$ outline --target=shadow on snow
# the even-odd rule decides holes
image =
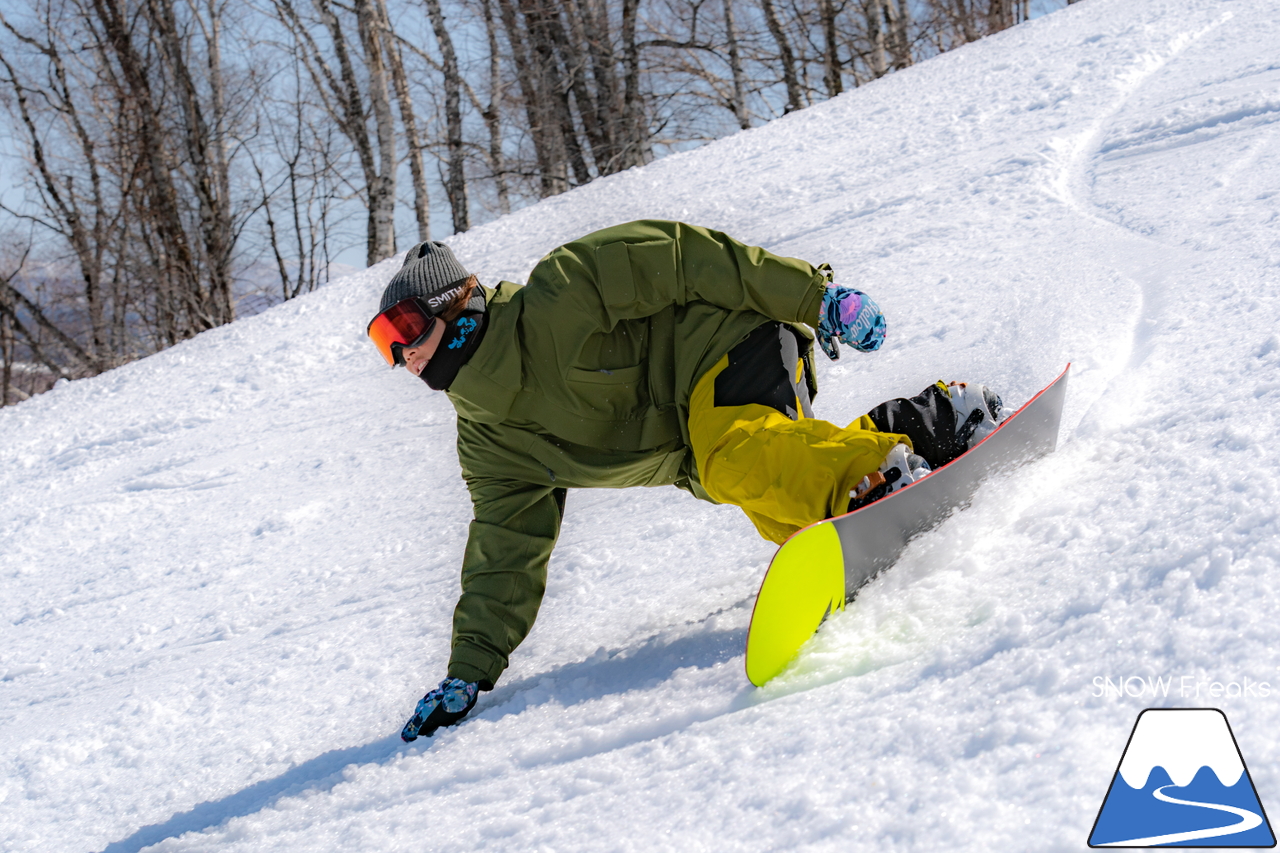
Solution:
[[[660,636],[651,637],[638,646],[607,652],[603,649],[584,661],[568,664],[495,688],[477,710],[477,715],[493,720],[516,714],[542,701],[520,701],[521,696],[545,686],[572,685],[569,695],[556,697],[562,704],[571,705],[659,683],[686,667],[707,668],[739,656],[745,646],[746,628],[700,631],[664,643]],[[313,791],[326,792],[344,781],[343,769],[353,764],[387,764],[408,747],[394,734],[367,744],[328,751],[277,776],[246,787],[219,800],[202,803],[161,823],[142,827],[128,837],[105,846],[99,853],[133,853],[170,838],[211,828],[233,818],[251,815],[274,805],[279,799]]]

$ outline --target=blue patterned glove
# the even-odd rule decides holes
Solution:
[[[836,340],[840,341],[861,352],[871,352],[880,348],[885,336],[886,322],[876,302],[865,294],[857,290],[839,285],[828,285],[822,302],[817,339],[824,352],[833,360],[840,358]]]
[[[401,731],[402,741],[410,742],[421,736],[431,737],[438,728],[453,725],[461,721],[475,705],[478,693],[478,684],[455,678],[446,678],[435,688],[430,691],[418,702],[414,714]]]

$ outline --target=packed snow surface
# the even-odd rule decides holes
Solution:
[[[754,594],[773,552],[735,508],[703,504],[672,488],[572,492],[539,623],[465,726],[404,746],[396,735],[419,695],[443,677],[470,505],[454,456],[454,416],[446,398],[382,362],[362,334],[398,258],[144,360],[0,411],[0,843],[4,851],[839,850],[1081,850],[1142,707],[1222,707],[1265,807],[1280,810],[1280,565],[1277,431],[1280,403],[1280,8],[1274,0],[1087,0],[763,127],[584,187],[448,241],[483,280],[520,279],[554,245],[596,228],[639,217],[673,218],[718,228],[775,252],[833,264],[838,280],[871,292],[889,317],[883,351],[822,363],[818,415],[840,422],[940,378],[986,381],[1016,405],[1074,364],[1058,452],[983,487],[970,507],[927,534],[815,637],[784,674],[761,690],[745,681],[742,650]]]

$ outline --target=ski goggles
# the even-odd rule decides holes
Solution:
[[[417,297],[409,297],[398,302],[380,313],[371,320],[367,328],[367,334],[387,362],[394,367],[404,365],[403,350],[420,346],[425,342],[439,320],[428,311],[422,300]]]

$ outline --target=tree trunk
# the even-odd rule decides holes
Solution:
[[[595,104],[597,113],[597,124],[603,137],[606,151],[607,166],[597,158],[597,167],[604,173],[611,173],[623,168],[620,140],[624,134],[621,122],[622,99],[614,69],[617,61],[610,37],[607,10],[601,9],[594,0],[577,0],[585,38],[592,65],[592,74],[596,88]]]
[[[462,132],[460,72],[452,40],[446,26],[439,0],[426,0],[429,16],[442,55],[445,97],[446,133],[448,157],[448,178],[446,182],[446,193],[450,202],[453,227],[456,234],[469,230],[469,219]]]
[[[887,74],[888,68],[886,53],[886,37],[883,5],[887,0],[865,0],[865,14],[867,26],[867,36],[870,47],[867,62],[873,78],[877,79]]]
[[[14,340],[8,314],[5,308],[0,308],[0,407],[7,406],[12,382],[12,365],[14,354]]]
[[[988,33],[994,33],[1008,28],[1013,25],[1013,15],[1012,0],[988,0]]]
[[[970,43],[981,37],[977,24],[977,12],[976,8],[977,0],[971,0],[971,5],[966,5],[966,0],[954,0],[955,9],[952,13],[953,25],[959,32],[964,43]]]
[[[152,233],[159,242],[153,262],[160,277],[157,297],[159,330],[167,343],[172,344],[214,325],[206,308],[210,299],[201,284],[194,257],[183,228],[177,189],[173,180],[169,151],[151,84],[150,68],[131,41],[132,23],[126,22],[127,11],[118,0],[91,0],[92,8],[103,31],[102,49],[109,52],[118,65],[122,78],[118,92],[125,110],[136,124],[133,152],[142,168],[138,175],[146,206],[139,210],[144,233]]]
[[[358,28],[369,68],[370,109],[374,116],[379,149],[376,155],[367,127],[364,97],[360,89],[344,31],[328,0],[312,0],[322,25],[329,33],[339,68],[337,78],[333,75],[315,43],[293,9],[290,0],[274,0],[298,38],[306,42],[315,66],[311,71],[318,87],[327,88],[327,93],[322,93],[329,113],[355,150],[364,177],[367,215],[366,262],[370,266],[395,253],[393,218],[394,209],[395,163],[394,128],[382,62],[381,42],[370,45],[366,35],[371,27],[378,34],[369,0],[359,0],[356,8]]]
[[[512,51],[535,152],[540,182],[540,195],[544,198],[563,192],[568,188],[563,169],[563,159],[556,156],[548,126],[550,122],[547,113],[546,99],[541,89],[541,79],[535,69],[536,61],[531,56],[512,0],[498,0],[499,9]]]
[[[733,8],[733,0],[723,0],[723,8],[733,92],[732,111],[741,130],[750,129],[750,119],[746,104],[744,74],[740,55],[737,30]],[[826,0],[829,6],[830,0]]]
[[[224,323],[235,320],[232,261],[235,244],[235,225],[232,201],[228,144],[229,131],[221,45],[222,23],[222,10],[215,0],[206,0],[206,10],[209,18],[206,39],[206,60],[210,94],[210,106],[212,122],[211,136],[208,140],[215,203],[212,211],[211,238],[206,241],[210,248],[212,262],[211,289]]]
[[[103,230],[109,216],[102,193],[101,175],[95,149],[71,97],[64,65],[52,39],[46,43],[18,34],[0,14],[5,27],[44,55],[52,67],[52,85],[41,95],[73,126],[75,138],[81,149],[78,153],[90,173],[91,191],[88,211],[82,210],[72,179],[59,180],[47,159],[41,137],[28,105],[27,90],[6,57],[0,52],[0,62],[8,72],[19,114],[30,141],[30,158],[39,178],[44,207],[57,224],[56,231],[67,241],[77,258],[84,289],[90,324],[90,349],[95,373],[110,361],[110,349],[105,326],[105,309],[101,283],[106,240]]]
[[[841,64],[838,54],[838,45],[836,25],[836,11],[831,0],[819,0],[818,5],[820,21],[824,37],[824,52],[823,56],[824,82],[829,97],[834,97],[842,93]]]
[[[623,0],[621,24],[625,71],[623,114],[625,137],[625,148],[622,154],[623,168],[648,162],[650,153],[648,145],[648,124],[640,93],[640,67],[639,52],[636,35],[639,0]]]
[[[488,107],[481,112],[489,134],[489,161],[494,178],[500,213],[504,215],[511,213],[511,207],[507,182],[505,158],[502,147],[502,136],[499,110],[503,97],[501,58],[490,0],[482,0],[486,34],[489,50],[489,71],[490,79]]]
[[[804,106],[804,100],[796,72],[794,57],[788,40],[780,23],[772,0],[760,0],[768,28],[778,48],[780,63],[787,94],[788,102],[784,108],[784,114],[800,109]]]
[[[0,306],[9,316],[15,327],[22,329],[26,328],[18,321],[17,312],[19,308],[27,312],[35,323],[47,332],[81,365],[92,365],[92,360],[79,344],[49,319],[45,312],[34,302],[11,284],[11,277],[0,276]],[[27,344],[42,362],[61,376],[70,375],[55,360],[42,354],[34,335],[26,334]]]
[[[210,3],[207,8],[212,18],[206,23],[206,60],[208,64],[211,115],[206,115],[187,57],[188,49],[179,33],[172,0],[148,0],[148,17],[159,38],[183,119],[180,126],[194,195],[198,206],[198,235],[208,282],[207,299],[193,300],[192,310],[211,328],[234,320],[231,273],[231,254],[234,243],[227,158],[221,135],[224,123],[225,107],[221,76],[220,33],[220,12]],[[207,292],[201,287],[199,297]]]
[[[396,134],[384,59],[383,32],[373,0],[356,0],[355,6],[358,30],[362,45],[368,77],[368,100],[373,117],[378,150],[378,167],[369,182],[369,231],[368,264],[372,265],[396,253],[394,221],[396,172]],[[352,87],[357,98],[359,90]]]
[[[567,86],[559,64],[553,32],[555,26],[549,19],[550,15],[543,5],[550,0],[520,0],[520,7],[525,17],[540,79],[539,85],[544,94],[553,121],[548,124],[559,128],[557,141],[564,152],[564,156],[573,171],[576,182],[579,186],[588,183],[591,179],[573,121],[568,95],[571,84]]]
[[[897,6],[892,23],[892,35],[891,42],[892,46],[893,66],[895,70],[901,70],[910,66],[913,62],[911,41],[910,37],[911,19],[909,0],[897,0]]]
[[[389,66],[403,126],[414,194],[414,209],[419,242],[430,240],[430,218],[429,197],[422,157],[422,147],[416,119],[416,115],[398,43],[395,39],[390,23],[385,0],[376,0],[376,10]]]
[[[576,13],[574,6],[568,2],[562,2],[563,11],[570,24],[567,31],[555,6],[544,6],[549,32],[565,72],[598,175],[604,175],[616,170],[599,117],[599,110],[596,96],[589,90],[586,74],[588,59],[584,54],[581,46],[586,40],[584,23]]]

